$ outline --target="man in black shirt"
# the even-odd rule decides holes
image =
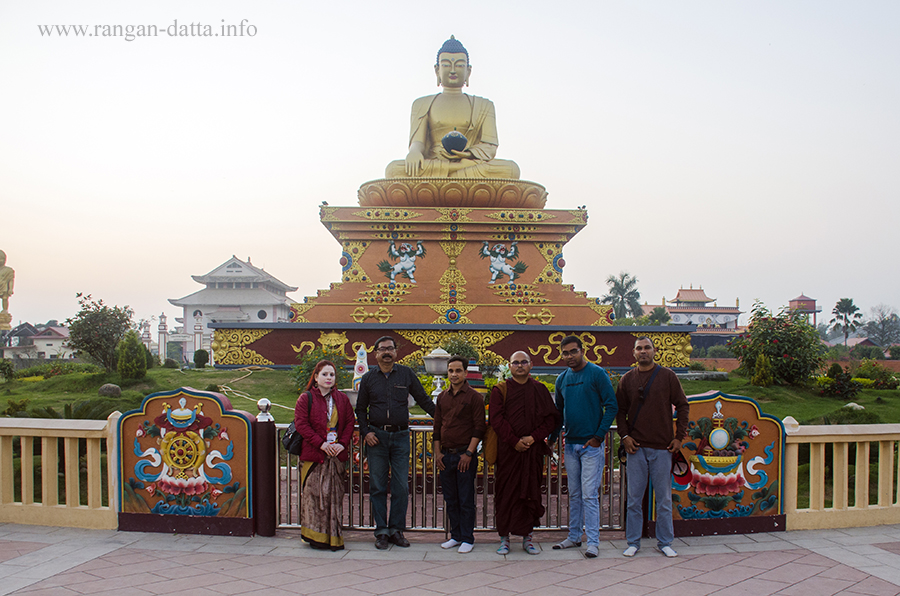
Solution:
[[[396,342],[391,336],[384,336],[375,342],[377,369],[373,368],[361,378],[356,410],[361,435],[365,440],[369,465],[370,505],[375,523],[376,549],[388,549],[389,542],[401,547],[409,547],[409,542],[404,536],[408,499],[408,485],[410,450],[408,396],[412,395],[417,403],[430,415],[434,416],[435,406],[412,370],[396,363]],[[390,482],[391,504],[389,519],[387,513],[387,498],[388,482]]]

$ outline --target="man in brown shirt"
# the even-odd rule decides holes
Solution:
[[[649,337],[640,337],[635,342],[633,352],[638,366],[621,377],[616,394],[618,402],[617,429],[627,454],[627,499],[626,538],[628,546],[623,553],[626,557],[633,557],[640,548],[643,521],[642,500],[650,480],[656,497],[656,535],[658,548],[666,557],[676,557],[677,553],[671,546],[674,539],[672,512],[672,488],[671,471],[672,453],[681,450],[681,441],[686,437],[689,418],[689,404],[675,372],[654,363],[655,348]],[[675,431],[672,422],[673,409],[678,413]]]
[[[439,395],[435,407],[433,437],[435,462],[440,472],[441,487],[450,525],[450,539],[441,545],[444,550],[458,546],[458,553],[470,553],[474,544],[474,529],[476,517],[475,496],[475,478],[479,464],[475,451],[486,430],[483,396],[469,386],[466,380],[468,362],[463,356],[452,356],[448,362],[448,379],[451,386]]]

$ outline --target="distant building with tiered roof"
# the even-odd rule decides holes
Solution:
[[[184,345],[184,354],[189,360],[196,348],[208,349],[212,339],[212,330],[207,327],[207,323],[231,323],[288,322],[290,318],[290,304],[295,301],[286,295],[299,289],[282,282],[262,269],[252,265],[250,258],[245,262],[233,256],[228,260],[205,275],[195,275],[191,278],[198,283],[205,284],[205,288],[179,299],[168,299],[171,304],[183,309],[183,317],[176,317],[176,322],[180,323],[170,341],[181,341]],[[202,340],[198,343],[194,338],[202,334]]]
[[[742,331],[738,326],[738,320],[741,313],[739,306],[739,299],[735,299],[735,307],[718,306],[715,298],[708,297],[702,287],[695,289],[691,285],[688,289],[680,288],[674,300],[666,301],[664,296],[661,304],[647,304],[642,307],[643,315],[648,315],[656,308],[661,306],[665,308],[671,318],[669,323],[675,325],[696,325],[697,329],[691,335],[694,348],[725,344]]]

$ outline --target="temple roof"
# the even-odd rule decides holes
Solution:
[[[205,288],[194,293],[179,299],[168,299],[171,304],[181,307],[186,306],[219,305],[247,306],[260,305],[290,304],[295,301],[285,296],[274,293],[262,288],[228,289],[217,289]]]
[[[795,298],[790,300],[790,302],[795,302],[800,301],[804,302],[809,301],[814,302],[817,300],[812,298],[811,298],[803,294],[801,294],[801,295]]]
[[[64,327],[47,327],[32,337],[44,339],[49,338],[69,338],[69,332],[68,328]]]
[[[699,302],[706,303],[715,301],[715,299],[707,296],[702,288],[698,289],[686,289],[680,288],[674,300],[669,303],[682,303],[684,302],[695,303]]]
[[[263,270],[252,265],[249,258],[245,263],[233,255],[232,258],[208,273],[200,276],[192,276],[193,280],[203,284],[220,282],[267,283],[279,290],[285,292],[297,291],[297,287],[289,286]]]

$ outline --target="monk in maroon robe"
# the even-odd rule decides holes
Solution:
[[[509,534],[523,536],[523,549],[530,554],[539,554],[540,550],[533,544],[532,532],[545,510],[542,502],[541,485],[544,457],[552,453],[544,441],[560,422],[559,414],[546,387],[529,376],[532,366],[529,355],[522,351],[514,353],[509,364],[513,378],[493,388],[490,397],[489,417],[490,423],[498,437],[495,492],[495,523],[501,538],[498,554],[509,554]]]

